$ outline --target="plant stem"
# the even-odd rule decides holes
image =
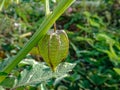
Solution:
[[[54,32],[56,32],[56,21],[54,24]],[[55,8],[57,3],[55,1],[54,4],[54,10]]]
[[[45,14],[47,17],[50,13],[49,0],[44,0],[45,10]]]
[[[1,3],[0,7],[0,11],[2,11],[3,8],[5,3],[5,0],[3,0]]]
[[[17,0],[16,3],[19,4],[20,2],[21,1]]]
[[[54,24],[54,32],[56,32],[56,21]]]
[[[39,41],[47,32],[54,23],[64,12],[75,0],[60,0],[60,1],[56,7],[56,9],[54,9],[53,13],[49,15],[49,16],[44,19],[44,21],[43,21],[38,29],[31,38],[24,46],[22,49],[23,50],[20,50],[16,56],[12,58],[13,59],[9,61],[12,61],[0,72],[10,73],[15,66],[17,66],[17,65],[29,52]],[[7,77],[3,76],[1,77],[0,78],[0,83]]]

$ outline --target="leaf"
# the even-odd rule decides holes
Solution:
[[[8,74],[4,72],[0,72],[0,79],[1,79],[7,76]]]
[[[68,87],[64,86],[65,85],[60,85],[57,90],[68,90]]]
[[[11,78],[7,78],[1,83],[0,84],[0,85],[6,88],[12,88],[15,83],[15,77],[9,77]],[[1,89],[0,88],[0,90],[1,90]]]
[[[37,62],[33,59],[25,59],[21,61],[18,65],[18,67],[22,67],[28,65],[32,66],[36,64]]]
[[[56,3],[56,0],[52,0],[52,2]]]
[[[88,30],[90,29],[80,24],[75,25],[81,30],[82,33],[83,31],[88,33],[92,33],[92,30]]]
[[[65,62],[58,65],[55,72],[54,72],[47,66],[43,63],[39,63],[35,61],[32,59],[26,59],[22,61],[21,61],[19,65],[18,66],[20,67],[26,65],[30,65],[33,67],[29,70],[26,69],[22,71],[19,78],[17,80],[15,77],[11,77],[7,78],[1,83],[0,84],[1,85],[7,88],[14,88],[28,85],[32,85],[40,83],[43,81],[46,81],[53,77],[59,79],[57,78],[62,79],[67,76],[68,76],[67,73],[73,69],[75,65],[76,64],[67,63]],[[1,77],[3,76],[1,75],[5,75],[6,76],[7,74],[3,72],[0,73]]]
[[[0,3],[0,12],[3,8],[7,8],[11,2],[11,0],[1,0]]]
[[[100,24],[96,22],[92,19],[89,19],[90,24],[95,27],[100,28]]]
[[[41,64],[36,64],[36,66],[35,64],[31,70],[26,70],[26,68],[23,72],[22,70],[20,78],[18,81],[18,84],[16,85],[17,87],[22,86],[30,85],[31,84],[35,84],[43,81],[46,80],[46,79],[51,77],[49,70],[49,68]],[[47,76],[48,73],[49,76]]]
[[[96,85],[100,85],[104,83],[105,81],[109,79],[109,76],[107,75],[95,74],[93,75],[92,75],[89,77],[88,77],[90,81]]]
[[[8,74],[4,72],[0,72],[0,76],[7,76]]]
[[[81,80],[80,83],[78,83],[79,86],[84,89],[90,88],[90,84],[88,80]]]
[[[7,59],[2,62],[0,62],[0,70],[2,70],[7,64],[11,62],[11,57],[10,59],[9,57],[10,60],[7,60]]]
[[[109,36],[105,34],[101,34],[103,33],[99,34],[98,34],[96,38],[98,40],[102,41],[106,41],[107,44],[115,44],[115,40],[113,39]]]
[[[59,64],[57,68],[56,69],[55,73],[52,75],[55,76],[57,78],[63,76],[74,68],[76,64],[73,64],[65,62],[60,64]]]
[[[109,45],[110,51],[110,53],[108,54],[110,58],[115,64],[116,65],[118,65],[120,62],[120,57],[116,54],[115,50],[112,45]]]
[[[1,86],[0,86],[0,90],[6,90]]]
[[[16,12],[19,16],[20,17],[24,20],[25,23],[28,23],[28,21],[27,18],[28,20],[27,13],[25,10],[25,9],[22,8],[22,6],[20,6],[16,8]]]
[[[86,17],[90,17],[90,15],[91,17],[90,12],[86,11],[83,13]]]
[[[86,41],[89,45],[93,46],[94,42],[91,38],[83,37],[78,36],[74,39],[72,40],[79,41]]]
[[[81,56],[79,48],[77,47],[76,46],[73,42],[70,42],[70,44],[75,52],[78,58],[79,57]]]
[[[116,53],[113,47],[114,46],[110,44],[109,47],[110,50],[102,50],[102,52],[106,53],[109,57],[110,59],[114,64],[116,67],[120,62],[120,58]]]
[[[66,63],[62,63],[59,65],[58,66],[56,69],[56,71],[54,72],[47,66],[42,63],[38,63],[34,64],[32,69],[28,70],[26,69],[21,72],[21,75],[19,79],[18,80],[17,84],[14,86],[17,87],[29,85],[33,85],[39,83],[43,82],[41,81],[46,81],[53,77],[58,78],[56,77],[61,77],[65,75],[74,68],[75,64],[68,63],[64,62]]]
[[[45,83],[41,83],[40,88],[40,90],[48,90],[47,87],[43,84]]]
[[[120,68],[113,68],[115,72],[119,75],[120,75]]]
[[[58,0],[52,0],[52,2],[56,3],[60,1]]]
[[[40,55],[40,53],[38,49],[38,47],[33,47],[31,51],[30,52],[31,55]]]

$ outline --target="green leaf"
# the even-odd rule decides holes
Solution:
[[[18,66],[18,67],[22,67],[28,65],[32,66],[36,64],[37,62],[33,59],[25,59],[19,63]]]
[[[40,88],[40,90],[48,90],[44,83],[41,83]]]
[[[11,62],[11,60],[4,60],[4,61],[0,63],[0,70],[2,70],[7,64]],[[10,59],[11,59],[11,58],[10,57]]]
[[[100,28],[100,24],[96,22],[92,19],[89,19],[90,24],[95,27]]]
[[[90,84],[88,80],[81,80],[79,84],[78,84],[80,87],[85,89],[90,88]]]
[[[59,0],[52,0],[52,2],[57,3],[55,2],[59,2]]]
[[[68,63],[64,62],[66,63],[62,63],[59,65],[58,66],[55,72],[54,72],[47,66],[42,63],[39,63],[35,62],[37,63],[33,65],[32,69],[28,70],[26,69],[21,72],[21,75],[19,79],[18,80],[17,84],[14,86],[17,87],[29,85],[33,85],[39,83],[43,82],[41,81],[46,81],[53,77],[57,78],[58,77],[63,77],[65,75],[74,68],[75,64]]]
[[[64,86],[65,85],[60,85],[57,90],[68,90],[68,87]]]
[[[20,17],[24,20],[24,22],[28,23],[27,16],[27,12],[20,6],[16,8],[16,12],[19,16]]]
[[[57,78],[65,75],[74,68],[76,64],[74,63],[75,64],[65,62],[60,64],[59,64],[56,69],[56,70],[53,74],[53,76]]]
[[[82,56],[80,55],[80,51],[78,47],[77,48],[73,42],[70,42],[70,44],[75,52],[77,56],[78,57]]]
[[[2,79],[8,75],[8,74],[4,72],[0,72],[0,79]]]
[[[56,3],[56,0],[52,0],[52,2]]]
[[[115,44],[115,40],[113,39],[109,36],[105,34],[101,34],[103,33],[99,34],[98,34],[96,38],[98,40],[102,41],[106,41],[107,44],[113,44],[111,45]]]
[[[7,76],[8,74],[4,72],[0,72],[0,76]]]
[[[88,78],[92,83],[96,85],[100,85],[104,83],[105,81],[109,79],[109,76],[107,75],[97,74],[93,74],[89,77]]]
[[[120,68],[113,68],[115,72],[119,75],[120,75]]]
[[[7,8],[8,7],[11,2],[12,4],[12,1],[10,0],[1,0],[0,3],[0,12],[3,8]]]
[[[15,83],[15,77],[9,77],[11,78],[7,78],[1,83],[0,84],[0,85],[6,88],[12,88]],[[0,90],[1,90],[1,89],[0,88]]]

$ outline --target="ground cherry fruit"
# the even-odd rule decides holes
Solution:
[[[69,49],[69,40],[67,35],[65,31],[64,30],[60,30],[52,31],[54,30],[49,30],[47,34],[39,41],[38,46],[40,54],[43,59],[48,65],[48,67],[49,65],[54,72],[55,70],[57,65],[59,64],[67,57]]]

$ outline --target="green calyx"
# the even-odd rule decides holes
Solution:
[[[56,66],[60,63],[67,57],[69,49],[69,42],[66,32],[63,30],[56,30],[56,32],[55,32],[51,30],[39,41],[38,46],[40,54],[46,63],[50,66],[53,71],[55,71]]]

